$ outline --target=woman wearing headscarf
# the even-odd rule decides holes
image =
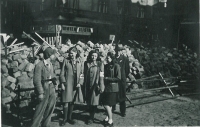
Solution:
[[[95,111],[98,105],[99,105],[99,101],[100,93],[102,93],[104,90],[104,78],[103,80],[104,74],[104,65],[101,60],[100,62],[99,55],[99,54],[97,50],[91,50],[88,56],[87,62],[86,60],[84,68],[85,80],[84,82],[85,86],[85,96],[86,100],[89,110],[90,118],[89,116],[88,124],[92,124],[94,119]]]
[[[62,102],[64,103],[63,106],[64,117],[62,125],[65,125],[66,121],[67,122],[71,124],[75,124],[75,121],[71,118],[73,110],[74,104],[76,102],[83,102],[83,97],[81,89],[82,84],[83,86],[84,76],[84,63],[79,60],[78,55],[78,50],[74,47],[73,47],[69,49],[69,58],[64,60],[61,72],[60,78],[62,83],[61,86],[63,91],[62,92]]]

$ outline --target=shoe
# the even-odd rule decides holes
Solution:
[[[126,114],[121,114],[122,117],[126,117]]]
[[[105,125],[109,122],[104,119],[103,121],[102,121],[104,125]]]
[[[68,123],[72,125],[74,125],[76,122],[73,120],[67,120]]]
[[[91,119],[89,119],[87,123],[88,125],[93,124],[93,120]]]
[[[67,120],[63,120],[61,124],[61,126],[64,126],[67,122]]]
[[[113,123],[109,124],[107,121],[107,125],[106,123],[105,127],[114,127]]]

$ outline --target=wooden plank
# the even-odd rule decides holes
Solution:
[[[179,86],[177,85],[172,85],[174,86],[162,87],[156,88],[144,90],[140,91],[137,91],[135,92],[136,91],[128,93],[126,95],[134,94],[144,92],[153,91],[165,89],[171,88],[175,88]]]

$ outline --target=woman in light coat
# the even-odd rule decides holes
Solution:
[[[75,101],[76,102],[83,102],[83,95],[81,89],[82,84],[83,86],[84,76],[84,63],[79,60],[77,56],[78,56],[78,50],[74,47],[73,47],[69,49],[69,59],[66,59],[64,60],[60,76],[61,81],[62,85],[62,101],[64,104],[63,109],[64,115],[64,119],[62,125],[65,125],[66,121],[67,122],[71,124],[75,124],[75,121],[71,119],[73,109]]]
[[[85,96],[87,104],[89,107],[89,111],[90,117],[88,121],[88,124],[92,124],[94,119],[95,111],[98,105],[99,105],[99,101],[100,93],[102,93],[104,90],[104,83],[103,79],[104,73],[104,64],[100,61],[99,56],[99,54],[97,50],[93,50],[89,53],[87,61],[86,60],[84,68],[85,80],[84,82],[85,86]]]

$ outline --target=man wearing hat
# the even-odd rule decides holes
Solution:
[[[121,116],[124,117],[126,116],[126,102],[125,104],[126,98],[126,85],[127,87],[126,79],[128,76],[130,71],[129,62],[128,58],[123,55],[122,56],[122,51],[125,50],[123,46],[121,45],[117,45],[119,46],[115,48],[118,50],[116,56],[116,60],[119,65],[120,65],[121,69],[121,80],[119,84],[119,94],[120,110]],[[113,110],[115,110],[115,106],[113,106]]]
[[[51,114],[53,113],[56,102],[55,85],[55,81],[53,85],[53,82],[50,80],[54,78],[54,73],[52,63],[53,60],[55,60],[55,50],[54,50],[49,47],[44,50],[44,60],[40,61],[36,66],[34,72],[33,82],[35,87],[35,93],[37,94],[38,98],[38,103],[36,107],[35,113],[33,117],[33,121],[31,127],[38,127],[40,126],[45,127],[49,126],[49,123],[51,119]]]

